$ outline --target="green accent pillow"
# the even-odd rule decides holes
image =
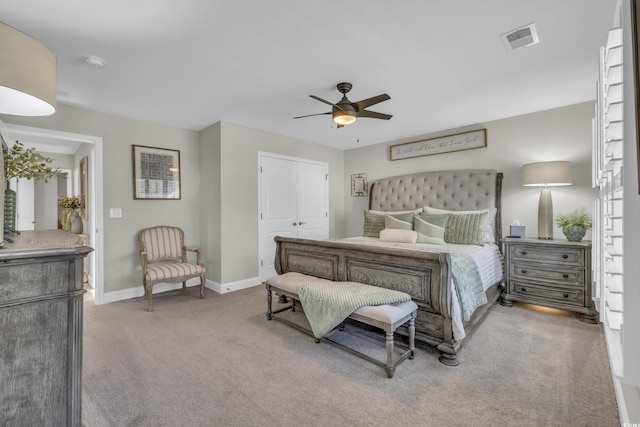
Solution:
[[[384,216],[385,228],[394,229],[413,230],[413,221],[414,213],[403,213],[401,214],[388,214]]]
[[[366,210],[364,212],[364,217],[363,236],[368,237],[372,237],[379,238],[379,234],[381,230],[385,228],[385,220],[384,215],[372,213]]]
[[[444,239],[446,243],[461,244],[468,244],[479,245],[483,244],[484,228],[489,213],[485,211],[486,212],[460,214],[450,215],[446,223]]]
[[[444,244],[445,242],[444,235],[445,237],[445,228],[448,221],[449,215],[445,214],[421,214],[414,217],[414,230],[418,233],[417,243]]]

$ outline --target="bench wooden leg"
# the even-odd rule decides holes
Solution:
[[[392,378],[394,374],[395,368],[393,363],[394,341],[394,331],[386,331],[386,346],[387,360],[385,368],[388,378]]]

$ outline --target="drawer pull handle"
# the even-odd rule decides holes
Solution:
[[[524,269],[522,270],[521,271],[522,274],[526,274],[527,272],[528,271]]]
[[[569,294],[565,293],[563,295],[564,298],[568,298],[569,296]]]
[[[563,254],[562,257],[562,258],[567,259],[568,257],[568,255],[567,254]]]
[[[521,251],[521,255],[526,256],[527,255],[527,251]]]
[[[521,288],[523,292],[526,292],[528,290],[526,289],[528,288],[524,287],[522,288]]]
[[[563,273],[563,278],[568,278],[569,276],[569,275],[565,273],[564,275]]]

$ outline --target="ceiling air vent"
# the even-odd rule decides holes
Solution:
[[[505,46],[508,51],[514,50],[540,43],[535,25],[535,22],[527,25],[508,32],[501,35],[501,38]]]

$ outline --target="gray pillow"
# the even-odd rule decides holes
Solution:
[[[385,228],[385,224],[384,215],[380,214],[373,213],[369,211],[365,210],[364,213],[364,217],[363,236],[368,237],[372,237],[379,238],[379,234],[381,230]]]
[[[389,214],[385,215],[384,220],[385,224],[385,228],[394,229],[413,230],[413,221],[414,213],[402,213],[400,214]]]
[[[445,242],[445,228],[448,221],[449,215],[444,214],[442,215],[432,214],[434,215],[426,214],[421,214],[414,217],[414,229],[418,234],[417,243],[444,244]]]
[[[461,244],[470,244],[479,245],[483,244],[483,238],[485,234],[485,225],[489,212],[484,212],[472,213],[449,215],[446,225],[444,239],[446,243]]]

